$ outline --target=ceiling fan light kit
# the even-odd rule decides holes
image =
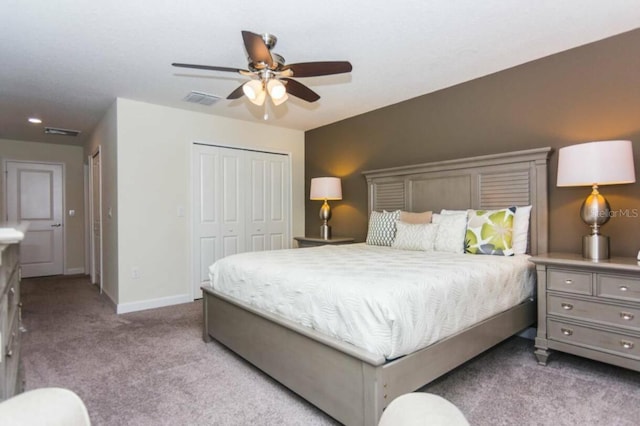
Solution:
[[[257,80],[251,80],[246,83],[242,86],[245,96],[254,104],[259,106],[263,105],[265,100],[266,94],[264,90],[262,82]]]
[[[275,106],[282,105],[288,98],[288,94],[309,102],[314,102],[320,99],[319,95],[303,84],[292,78],[313,77],[352,72],[352,65],[347,61],[310,62],[285,65],[284,57],[270,50],[276,45],[277,39],[274,35],[267,33],[261,35],[246,31],[242,31],[242,35],[249,62],[247,70],[227,67],[178,63],[173,63],[172,66],[226,72],[236,72],[243,76],[253,78],[249,81],[244,83],[227,96],[227,99],[237,99],[244,95],[254,104],[260,106],[264,104],[267,94]]]
[[[273,78],[267,82],[267,89],[270,96],[274,101],[281,100],[286,94],[286,89],[283,83],[277,79]]]

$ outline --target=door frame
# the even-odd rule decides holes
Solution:
[[[99,235],[100,243],[99,251],[100,249],[99,269],[101,278],[99,284],[101,294],[103,291],[103,260],[104,256],[103,249],[103,230],[102,199],[102,180],[103,182],[102,165],[101,146],[99,145],[88,157],[89,172],[88,175],[89,181],[88,188],[89,218],[87,231],[89,235],[90,244],[88,249],[90,278],[91,284],[96,284],[95,240],[93,229],[94,220],[96,212],[94,211],[95,207],[93,201],[94,190],[93,173],[93,161],[94,157],[98,156],[99,164],[99,168],[98,199],[100,204],[97,213],[99,215],[100,223]]]
[[[62,238],[62,275],[66,275],[67,272],[66,263],[67,239],[66,234],[66,164],[62,162],[48,161],[41,161],[21,159],[16,159],[4,158],[2,161],[3,185],[4,194],[3,199],[3,204],[4,210],[2,213],[4,221],[8,222],[9,203],[8,196],[8,163],[19,163],[44,165],[61,166],[61,211]]]
[[[288,151],[274,149],[258,148],[250,146],[229,144],[213,142],[196,141],[188,142],[189,150],[188,160],[189,180],[188,200],[189,204],[188,224],[189,230],[189,239],[187,243],[188,247],[189,259],[189,292],[191,300],[195,300],[196,292],[194,287],[195,271],[195,254],[194,250],[195,226],[195,191],[196,185],[194,177],[194,146],[199,145],[240,150],[260,152],[282,155],[286,156],[289,176],[288,207],[288,222],[289,248],[293,243],[293,186],[292,153]]]

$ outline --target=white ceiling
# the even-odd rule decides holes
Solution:
[[[3,0],[0,4],[0,138],[49,142],[81,144],[117,97],[125,98],[246,120],[261,120],[263,111],[243,98],[233,101],[221,100],[211,107],[184,103],[183,99],[191,89],[225,97],[246,79],[237,74],[173,68],[170,63],[178,62],[246,68],[247,64],[240,31],[270,32],[280,39],[273,51],[284,56],[288,63],[327,60],[348,60],[354,65],[352,74],[299,79],[322,97],[313,105],[293,98],[271,112],[270,124],[304,131],[450,86],[529,61],[640,27],[640,8],[637,0],[394,0],[328,0],[308,2],[297,0],[262,1],[168,0],[94,1],[78,0]],[[43,135],[44,126],[82,130],[80,138]],[[44,125],[27,124],[27,116],[41,116]]]

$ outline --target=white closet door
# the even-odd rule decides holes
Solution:
[[[243,181],[244,175],[244,154],[243,150],[219,148],[221,155],[221,170],[220,179],[222,183],[222,198],[218,200],[222,205],[222,221],[221,225],[222,247],[222,256],[227,256],[245,251],[244,242],[244,201],[242,197],[246,185]]]
[[[194,144],[192,152],[193,187],[193,276],[194,298],[202,297],[200,287],[209,283],[209,266],[222,257],[246,251],[257,251],[290,247],[289,227],[290,205],[290,172],[289,157],[284,155]]]
[[[248,164],[249,172],[248,177],[247,196],[248,214],[246,239],[249,251],[261,251],[269,249],[266,238],[267,230],[267,175],[266,170],[268,165],[265,159],[258,152],[251,152],[248,159]]]
[[[249,176],[247,206],[248,204],[247,233],[247,244],[250,251],[256,251],[288,248],[289,210],[289,200],[288,157],[283,155],[259,152],[247,152],[248,158]]]
[[[268,221],[268,237],[270,250],[277,249],[290,248],[289,224],[290,186],[288,157],[281,155],[272,155],[268,162],[268,209],[267,213]]]
[[[220,167],[220,155],[217,149],[194,144],[192,158],[193,182],[193,247],[193,264],[194,298],[202,298],[201,286],[207,284],[209,280],[208,273],[208,268],[214,261],[222,256],[222,239],[220,235],[220,227],[222,211],[222,205],[219,199],[222,187]]]

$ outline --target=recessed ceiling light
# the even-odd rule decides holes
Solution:
[[[38,118],[34,117],[27,118],[30,123],[37,124],[41,124],[42,122],[42,120]]]

